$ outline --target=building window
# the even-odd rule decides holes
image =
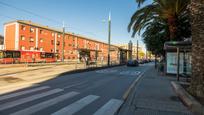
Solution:
[[[60,45],[60,41],[57,41],[57,45]]]
[[[58,37],[60,37],[60,34],[58,34]]]
[[[43,51],[43,48],[41,46],[40,51]]]
[[[51,48],[51,52],[54,52],[53,48],[52,50]]]
[[[59,51],[57,48],[56,52],[58,53]]]
[[[54,45],[54,40],[51,40],[51,45]]]
[[[34,42],[34,38],[31,37],[30,40],[30,42]]]
[[[45,40],[43,38],[40,38],[40,43],[41,43]]]
[[[23,24],[21,27],[21,30],[25,30],[26,28]]]
[[[25,37],[23,36],[21,36],[21,40],[25,40]]]
[[[21,46],[21,50],[25,50],[25,46]]]
[[[52,31],[52,37],[54,37],[54,33]]]
[[[32,33],[34,32],[34,28],[31,27],[30,30],[31,34]]]
[[[34,50],[34,47],[30,47],[30,50]]]
[[[43,30],[40,30],[40,34],[44,33],[43,32]]]

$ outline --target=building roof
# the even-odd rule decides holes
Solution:
[[[59,29],[53,28],[48,26],[44,26],[40,24],[32,22],[33,21],[25,20],[14,20],[16,21],[12,21],[4,23],[4,25],[17,22],[22,24],[31,25],[32,26],[41,28],[53,31],[61,33],[63,33],[63,31]],[[77,34],[69,32],[65,32],[65,34],[67,34],[79,37],[92,41],[93,41],[101,43],[108,45],[109,44],[101,41],[96,40],[92,38]],[[117,47],[119,48],[119,47],[115,45],[112,45],[110,46]]]

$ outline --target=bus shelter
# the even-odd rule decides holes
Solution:
[[[177,80],[178,82],[181,74],[182,75],[184,74],[188,76],[191,76],[191,45],[192,45],[191,41],[168,41],[170,42],[165,42],[164,47],[165,52],[166,50],[166,61],[165,70],[166,74],[176,74]]]

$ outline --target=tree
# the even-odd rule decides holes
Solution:
[[[164,52],[163,47],[164,44],[167,39],[163,39],[166,38],[168,35],[168,31],[164,31],[168,29],[167,26],[161,23],[155,21],[153,22],[152,22],[150,26],[147,27],[145,31],[142,35],[144,43],[146,44],[147,50],[152,52],[152,54],[159,56],[164,56]]]
[[[192,20],[191,24],[192,40],[192,78],[190,88],[190,92],[194,95],[198,97],[204,98],[204,63],[203,59],[204,55],[204,47],[203,49],[204,43],[204,21],[203,17],[204,15],[204,0],[191,0],[190,8]],[[135,20],[138,19],[134,16],[138,14],[133,15],[131,22],[133,23],[130,25],[134,24],[134,27],[137,26],[138,22],[136,24]],[[146,0],[136,0],[139,6]],[[165,1],[163,0],[154,0],[154,2],[157,1]],[[189,0],[183,0],[181,1],[187,2]],[[168,1],[176,1],[174,0],[165,0]],[[178,3],[178,0],[175,0],[177,1],[176,3]],[[143,26],[144,26],[144,24],[140,25]],[[132,30],[135,31],[139,31],[137,30]],[[136,29],[138,28],[134,28],[132,29]],[[178,27],[177,31],[179,29]],[[185,4],[184,6],[186,6]]]
[[[203,60],[204,54],[204,18],[203,20],[204,12],[204,0],[192,0],[190,8],[191,9],[192,23],[192,78],[190,88],[190,92],[194,95],[198,97],[200,97],[204,98],[204,58]]]
[[[168,25],[169,37],[171,40],[178,39],[177,37],[178,29],[178,23],[181,18],[184,19],[186,19],[182,17],[188,15],[188,13],[186,10],[187,5],[189,4],[190,0],[153,0],[153,3],[146,6],[136,11],[133,15],[131,19],[130,23],[128,27],[128,31],[133,30],[133,32],[132,36],[135,37],[133,36],[137,33],[135,32],[139,32],[147,26],[150,25],[153,20],[157,19],[161,20],[167,24]],[[146,0],[136,0],[139,4],[139,5],[145,1]]]

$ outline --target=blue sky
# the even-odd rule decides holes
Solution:
[[[109,10],[111,11],[112,17],[112,34],[111,43],[116,44],[121,44],[128,43],[131,39],[136,44],[136,38],[140,40],[140,44],[142,44],[142,39],[138,36],[134,38],[131,38],[131,33],[127,33],[127,26],[133,13],[137,10],[137,5],[135,0],[3,0],[2,2],[9,4],[13,6],[27,10],[44,17],[33,16],[34,15],[6,6],[0,4],[0,34],[4,35],[3,34],[3,23],[17,19],[24,20],[29,20],[43,25],[47,25],[51,27],[60,28],[62,27],[62,23],[64,20],[66,27],[67,25],[66,31],[72,32],[96,39],[102,41],[106,42],[108,34],[108,22],[107,24]],[[102,21],[106,19],[106,22]],[[55,21],[51,21],[51,19],[54,20]]]

